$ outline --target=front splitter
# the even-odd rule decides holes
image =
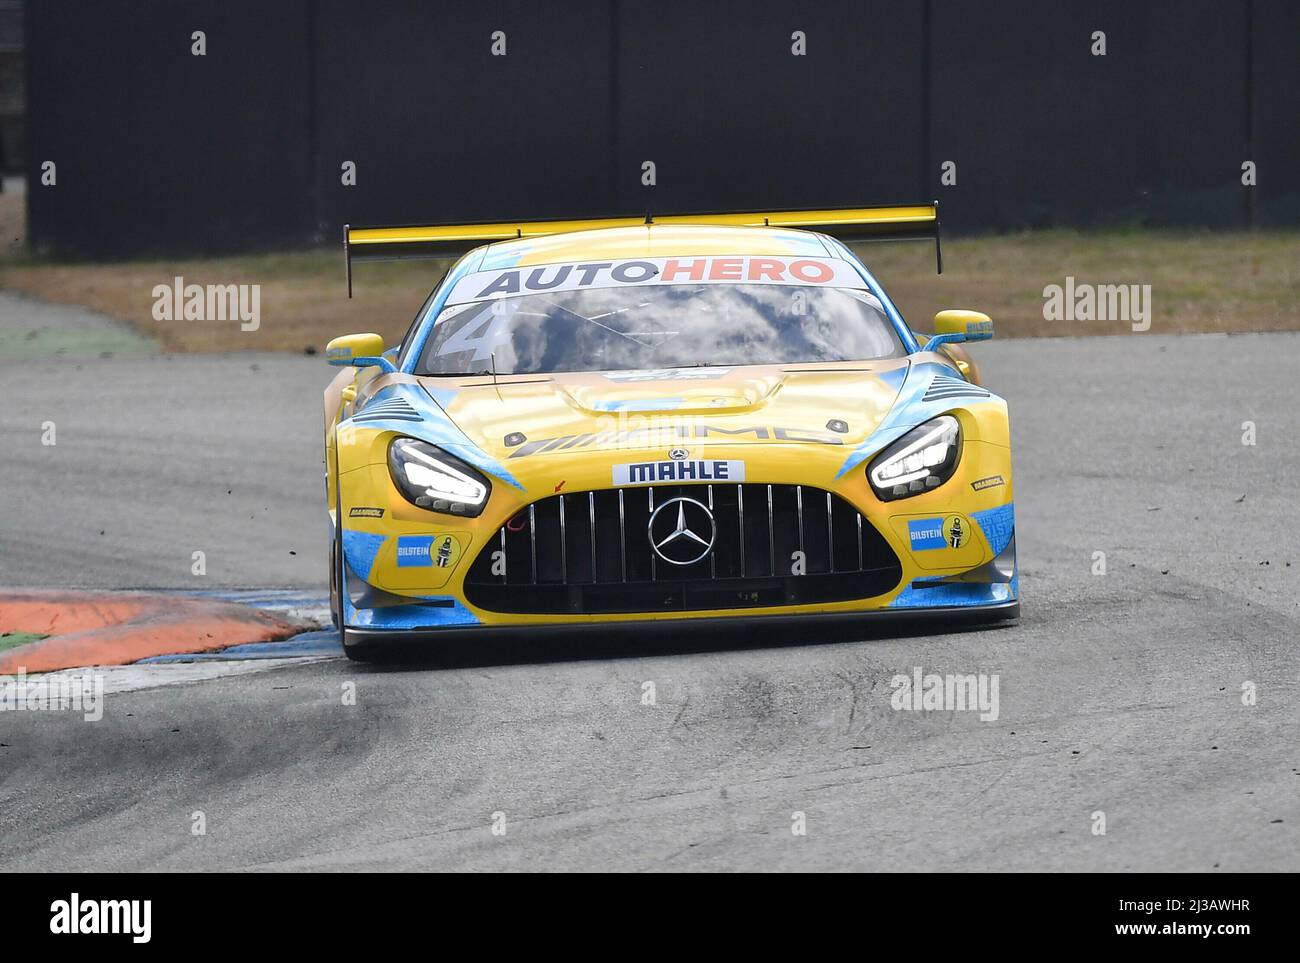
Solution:
[[[859,623],[872,626],[905,623],[929,626],[940,621],[957,628],[1016,620],[1020,614],[1019,599],[985,606],[949,606],[926,609],[887,609],[859,612],[846,612],[633,620],[609,622],[547,623],[524,625],[462,625],[413,629],[347,629],[344,635],[344,645],[362,647],[387,643],[484,640],[495,641],[559,634],[569,637],[586,633],[687,631],[752,630],[821,626],[843,627]]]

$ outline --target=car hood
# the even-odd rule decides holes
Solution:
[[[497,460],[572,451],[587,452],[661,446],[678,437],[694,446],[716,444],[828,442],[850,446],[861,444],[880,425],[894,404],[909,366],[908,358],[877,361],[774,366],[706,367],[657,371],[560,374],[549,375],[418,379],[423,388],[472,443]]]

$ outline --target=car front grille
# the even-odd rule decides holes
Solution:
[[[585,614],[743,608],[851,600],[881,595],[897,585],[902,573],[898,558],[878,531],[850,503],[831,493],[806,486],[750,484],[694,485],[630,488],[554,495],[528,506],[503,526],[479,553],[465,580],[466,598],[473,604],[490,611],[543,614]],[[710,510],[715,534],[712,550],[691,565],[672,564],[655,555],[647,529],[656,506],[675,498],[691,498]]]

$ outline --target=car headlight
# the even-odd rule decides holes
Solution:
[[[482,512],[491,489],[488,479],[469,465],[432,445],[412,438],[399,437],[390,444],[388,452],[390,475],[404,497],[417,506],[431,511],[474,517]]]
[[[886,501],[909,497],[935,488],[953,475],[959,459],[961,448],[961,431],[957,419],[949,415],[943,415],[916,427],[890,445],[875,458],[867,471],[870,484],[878,497]]]

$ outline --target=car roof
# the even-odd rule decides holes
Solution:
[[[697,255],[779,255],[841,258],[817,233],[785,228],[748,227],[651,223],[628,227],[604,228],[493,243],[483,248],[483,257],[476,271],[519,265],[562,263],[581,260],[669,257]]]

